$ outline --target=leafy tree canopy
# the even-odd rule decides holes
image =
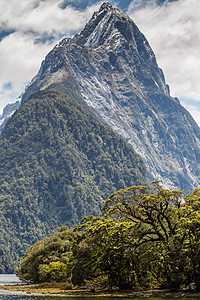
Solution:
[[[183,199],[183,191],[170,191],[161,187],[158,182],[154,182],[149,186],[134,186],[125,190],[121,189],[110,196],[105,202],[103,209],[104,213],[104,217],[95,217],[93,216],[84,218],[72,232],[78,236],[72,243],[71,251],[66,264],[66,268],[68,273],[65,279],[70,281],[74,284],[81,284],[85,282],[111,286],[117,286],[122,289],[127,288],[150,287],[156,285],[161,287],[177,289],[185,287],[194,281],[198,290],[200,287],[200,189],[196,189],[193,193],[188,195]],[[19,275],[25,279],[22,267],[19,270]],[[22,262],[22,265],[26,263],[26,256]],[[28,278],[33,281],[33,276]]]

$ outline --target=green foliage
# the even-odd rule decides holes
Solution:
[[[89,114],[73,99],[53,91],[35,93],[26,101],[7,123],[0,137],[0,238],[1,242],[0,267],[0,272],[13,272],[20,259],[27,248],[38,240],[50,235],[61,225],[74,226],[86,215],[100,216],[103,201],[111,192],[124,187],[144,182],[145,169],[141,160],[124,140]]]
[[[66,228],[61,228],[54,234],[50,237],[48,237],[43,240],[39,241],[32,246],[28,249],[22,262],[21,261],[20,269],[17,270],[17,275],[23,280],[35,282],[61,281],[65,281],[67,277],[71,274],[67,265],[71,254],[73,245],[78,238],[78,234]]]
[[[133,239],[134,225],[127,222],[116,222],[112,220],[104,218],[90,217],[92,218],[85,218],[79,225],[76,230],[82,230],[86,227],[86,234],[83,235],[83,239],[78,246],[78,251],[74,252],[76,259],[76,263],[75,267],[81,269],[83,274],[82,278],[89,280],[97,277],[104,278],[104,284],[113,286],[117,286],[122,289],[131,287],[136,284],[135,279],[135,274],[133,268],[135,256],[131,248],[127,247]],[[77,285],[76,277],[74,277],[74,268],[72,271],[72,282]],[[83,255],[84,251],[86,253],[85,249],[87,249],[87,255]]]
[[[71,241],[70,246],[71,251],[63,265],[61,265],[61,251],[54,265],[49,260],[45,265],[46,274],[52,273],[52,279],[55,274],[66,274],[66,280],[79,285],[85,283],[99,284],[109,286],[116,286],[122,289],[158,286],[165,288],[178,289],[194,282],[198,290],[200,287],[200,189],[196,189],[191,195],[187,195],[183,201],[183,191],[170,191],[159,186],[158,182],[154,182],[149,186],[135,186],[114,193],[107,199],[103,208],[105,217],[85,217],[70,234],[74,237]],[[23,266],[30,268],[27,263],[30,255],[28,251],[21,265],[20,273],[24,275]],[[27,280],[33,279],[32,272],[28,274]],[[52,258],[51,248],[46,257]],[[60,281],[65,277],[60,276]],[[34,261],[38,259],[36,254]],[[63,255],[67,254],[66,250]]]
[[[157,182],[153,182],[149,192],[149,187],[133,187],[119,191],[111,195],[105,203],[104,208],[105,214],[118,220],[128,221],[135,224],[135,228],[133,250],[137,255],[140,262],[139,273],[136,269],[136,273],[140,274],[140,268],[146,273],[146,277],[158,283],[164,287],[168,287],[177,289],[192,282],[196,283],[197,288],[200,288],[199,281],[199,260],[196,260],[200,253],[199,243],[200,193],[198,189],[191,195],[185,196],[186,202],[183,201],[183,191],[170,191],[159,186]],[[196,256],[194,259],[194,252]]]

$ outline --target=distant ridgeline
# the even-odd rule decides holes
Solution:
[[[0,239],[1,243],[0,272],[12,272],[29,245],[54,232],[58,226],[65,225],[74,226],[86,215],[100,216],[103,201],[114,191],[131,185],[145,182],[145,168],[140,158],[123,139],[86,112],[84,108],[74,99],[60,93],[51,91],[37,92],[26,101],[7,123],[0,137],[0,195],[1,199],[0,222]]]

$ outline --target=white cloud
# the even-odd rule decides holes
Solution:
[[[148,1],[148,5],[138,7],[141,9],[136,10],[134,4],[139,4],[144,3],[144,1],[134,0],[129,7],[128,13],[148,39],[156,55],[159,65],[164,71],[166,79],[170,86],[172,95],[181,98],[186,98],[200,101],[200,47],[200,7],[199,0],[181,0],[174,2],[165,1],[165,4],[161,6],[155,6],[155,1]]]
[[[11,29],[15,31],[1,40],[0,44],[0,113],[1,113],[6,104],[13,102],[21,93],[24,87],[32,78],[37,72],[44,57],[53,47],[59,40],[63,36],[67,37],[73,32],[78,31],[82,28],[92,15],[95,10],[98,10],[102,1],[87,7],[85,10],[76,10],[71,7],[66,7],[65,9],[61,9],[60,4],[64,1],[60,0],[45,0],[41,1],[37,0],[9,0],[0,0],[0,11],[4,12],[0,16],[0,27],[6,30]],[[53,42],[47,41],[44,43],[36,43],[36,40],[42,40],[44,36],[48,36],[53,34],[54,38]],[[9,81],[11,84],[11,89],[6,89],[5,86]]]
[[[188,101],[182,100],[182,104],[190,113],[195,120],[198,125],[200,126],[200,106],[190,104],[190,101]]]
[[[1,64],[0,73],[0,78],[3,78],[3,81],[10,81],[12,82],[16,80],[26,81],[32,75],[33,71],[36,72],[39,66],[37,61],[41,61],[49,48],[52,46],[44,44],[40,45],[34,43],[34,39],[29,35],[24,35],[20,33],[13,33],[2,40],[0,44],[0,66]]]
[[[28,0],[1,0],[0,5],[0,11],[4,12],[0,17],[0,23],[6,25],[7,28],[14,29],[22,32],[33,31],[40,34],[44,33],[53,34],[57,33],[62,34],[68,34],[72,31],[79,30],[86,22],[96,8],[99,7],[99,3],[91,6],[88,6],[86,10],[84,11],[75,10],[72,6],[68,6],[64,9],[61,9],[62,0],[48,0],[44,1],[32,0],[26,1]]]
[[[45,55],[49,52],[62,36],[68,36],[82,28],[92,15],[94,11],[97,11],[102,1],[99,1],[83,10],[80,11],[68,6],[64,9],[59,8],[63,0],[0,0],[0,9],[3,13],[0,16],[0,27],[7,29],[13,29],[15,32],[4,38],[0,43],[0,114],[5,105],[10,102],[14,102],[17,97],[22,92],[25,85],[36,74]],[[171,90],[171,94],[180,98],[186,98],[200,101],[200,30],[200,21],[199,17],[200,13],[200,6],[197,0],[179,0],[175,2],[166,3],[161,7],[157,5],[158,0],[135,0],[130,4],[128,13],[136,23],[149,41],[156,55],[159,65],[164,71],[167,83],[169,83]],[[51,35],[55,38],[53,42],[47,41],[44,43],[35,43],[36,40]],[[10,89],[5,89],[5,83],[11,82],[12,86]],[[197,121],[197,113],[193,112],[193,115]],[[118,1],[110,1],[114,5]],[[187,110],[191,111],[189,107],[187,105]]]
[[[157,1],[155,0],[135,0],[131,1],[131,2],[129,6],[129,12],[132,13],[135,11],[146,8],[147,7],[155,8],[157,5]]]
[[[38,44],[34,44],[34,40],[28,35],[24,35],[20,33],[16,32],[8,36],[1,41],[0,46],[0,66],[1,64],[0,73],[0,105],[1,113],[3,108],[6,104],[10,102],[14,102],[17,97],[21,94],[25,85],[36,73],[40,65],[40,63],[43,59],[48,50],[50,50],[51,46],[44,44],[40,45]],[[8,90],[5,86],[9,81],[11,84],[11,86]]]

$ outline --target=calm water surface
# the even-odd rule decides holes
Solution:
[[[115,297],[81,297],[73,296],[53,296],[49,295],[49,296],[42,295],[28,294],[28,296],[26,292],[13,292],[1,290],[1,286],[0,289],[0,300],[111,300]],[[5,274],[0,274],[0,285],[9,284],[20,284],[21,282],[17,277],[16,275],[12,274],[7,275]],[[148,300],[162,300],[164,299],[154,298],[148,298]],[[116,299],[123,300],[130,300],[131,298],[118,298]],[[134,300],[143,300],[146,298],[133,298],[131,299]],[[169,299],[169,298],[166,300],[176,300],[174,299]]]
[[[21,282],[19,278],[14,274],[0,274],[0,285],[9,284],[17,284]]]

